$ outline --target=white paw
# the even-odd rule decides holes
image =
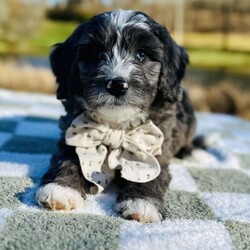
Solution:
[[[66,210],[66,211],[74,209],[78,209],[83,207],[83,198],[79,192],[72,188],[68,187],[64,187],[59,185],[55,183],[51,183],[44,186],[40,187],[36,193],[36,199],[39,205],[46,208],[53,210]]]
[[[134,200],[128,200],[120,202],[115,205],[115,209],[120,212],[122,212],[122,215],[124,218],[136,220],[142,223],[147,223],[160,222],[162,219],[162,215],[152,201],[150,203],[150,199],[147,200],[143,199],[138,199]]]

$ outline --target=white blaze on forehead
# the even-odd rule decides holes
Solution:
[[[137,14],[133,16],[135,12],[131,10],[116,10],[111,13],[111,21],[115,26],[117,30],[117,34],[118,38],[116,43],[113,48],[113,56],[114,54],[113,63],[113,78],[118,77],[122,77],[126,79],[128,79],[133,69],[135,69],[135,66],[132,61],[134,59],[132,55],[128,54],[121,57],[121,52],[119,48],[119,46],[121,39],[121,33],[123,28],[130,25],[133,26],[130,28],[134,28],[137,27],[143,29],[150,30],[149,26],[144,22],[148,19],[142,14]]]
[[[113,48],[113,78],[119,77],[123,77],[124,79],[128,80],[129,77],[133,69],[135,69],[135,65],[133,64],[131,60],[133,59],[131,55],[128,53],[126,54],[124,58],[122,58],[120,52],[118,48],[119,41],[119,39]]]
[[[133,18],[131,18],[135,11],[131,10],[115,10],[117,11],[113,11],[110,16],[111,17],[111,21],[117,28],[119,30],[123,29],[125,26],[130,25],[134,25],[134,26],[149,30],[150,29],[148,24],[145,23],[147,19],[143,14],[139,14],[139,13],[133,16]]]
[[[132,15],[134,11],[130,10],[117,10],[112,12],[110,18],[111,16],[111,19],[112,23],[113,23],[119,28],[123,26],[123,25],[127,23],[127,21]]]

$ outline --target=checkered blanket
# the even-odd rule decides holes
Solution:
[[[196,149],[190,159],[184,161],[173,159],[170,168],[172,179],[169,190],[165,195],[165,220],[160,223],[148,224],[143,224],[133,221],[126,221],[113,211],[112,206],[116,197],[116,193],[111,191],[95,196],[89,195],[82,210],[71,212],[51,212],[40,208],[35,204],[34,195],[41,177],[48,168],[51,155],[55,150],[59,134],[57,119],[63,111],[55,97],[35,94],[17,93],[1,89],[0,94],[0,249],[47,249],[113,249],[182,249],[219,249],[223,250],[232,249],[250,249],[250,123],[239,119],[224,115],[198,114],[198,132],[215,138],[214,132],[221,137],[211,141],[215,143],[207,152]]]

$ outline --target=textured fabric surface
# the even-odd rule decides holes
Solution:
[[[34,194],[37,189],[40,179],[48,167],[51,155],[55,151],[60,132],[58,128],[58,117],[64,111],[54,96],[18,93],[0,90],[0,249],[21,249],[25,250],[48,249],[140,249],[198,249],[250,249],[250,123],[237,118],[224,115],[198,114],[198,134],[202,133],[213,139],[213,145],[206,151],[196,150],[190,159],[184,160],[173,159],[170,168],[172,178],[169,189],[165,195],[165,218],[163,222],[143,225],[137,222],[124,220],[113,210],[112,205],[115,201],[116,197],[115,189],[109,189],[104,193],[88,196],[83,209],[71,212],[50,212],[37,206],[34,199]]]

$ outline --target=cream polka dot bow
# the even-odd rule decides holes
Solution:
[[[123,130],[113,129],[105,125],[99,124],[89,118],[85,114],[81,114],[74,120],[66,132],[66,144],[76,147],[76,153],[77,153],[83,174],[86,179],[94,184],[91,190],[92,193],[98,193],[104,190],[111,182],[114,178],[116,168],[121,170],[121,176],[129,181],[142,183],[150,181],[156,178],[160,173],[161,168],[159,163],[155,156],[161,154],[161,147],[164,139],[163,134],[159,128],[150,120],[134,129],[127,131]]]

